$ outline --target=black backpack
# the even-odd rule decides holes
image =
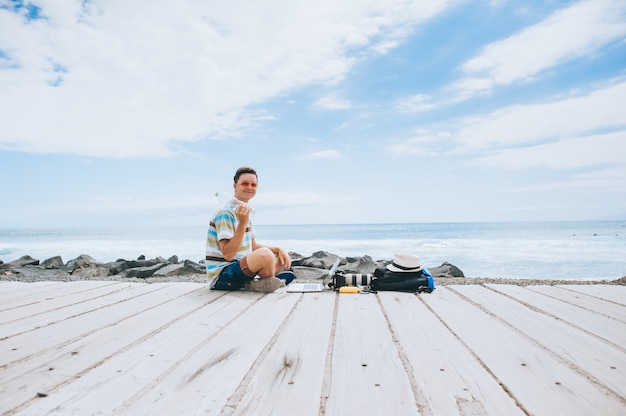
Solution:
[[[417,272],[397,272],[391,271],[386,268],[380,267],[375,270],[374,277],[371,282],[371,287],[372,291],[390,291],[413,292],[425,292],[430,293],[435,289],[434,284],[434,279],[425,267]]]

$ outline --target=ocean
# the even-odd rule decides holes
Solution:
[[[419,256],[426,267],[434,267],[448,261],[458,267],[469,277],[587,280],[613,280],[626,275],[626,221],[597,221],[591,222],[439,223],[322,225],[255,225],[259,244],[276,245],[305,256],[323,250],[344,257],[370,256],[375,260],[392,259],[395,253],[407,253]],[[204,258],[205,227],[165,227],[161,228],[107,230],[101,229],[0,229],[0,260],[6,263],[27,254],[41,261],[60,254],[65,262],[86,253],[102,263],[121,258],[132,259],[144,254],[147,258],[178,256],[180,260],[187,259],[198,261]]]

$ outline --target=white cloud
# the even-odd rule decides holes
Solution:
[[[313,152],[306,155],[301,158],[302,159],[335,159],[341,157],[341,153],[339,151],[335,150],[323,150],[321,151]]]
[[[558,169],[568,169],[584,167],[615,165],[622,165],[626,168],[626,130],[600,135],[594,135],[559,141],[554,143],[498,151],[491,155],[478,160],[479,164],[507,169],[526,169],[536,167],[546,167]]]
[[[204,210],[208,207],[217,207],[216,199],[210,195],[193,196],[183,195],[170,195],[161,197],[120,195],[119,196],[107,195],[101,195],[93,197],[88,196],[80,199],[48,205],[45,208],[51,211],[60,211],[66,213],[83,213],[87,212],[100,213],[131,213],[161,211],[171,211]]]
[[[315,105],[322,108],[332,110],[339,110],[350,109],[352,106],[350,101],[340,98],[335,95],[328,95],[328,96],[321,98],[315,102]]]
[[[396,109],[401,112],[411,113],[418,112],[426,111],[434,108],[436,106],[431,103],[431,97],[427,95],[421,94],[417,94],[412,96],[403,98],[397,101],[395,105]]]
[[[488,91],[495,87],[529,79],[547,69],[571,60],[586,56],[609,43],[623,38],[626,34],[626,2],[619,0],[589,0],[579,2],[563,10],[556,12],[543,21],[503,40],[487,45],[479,55],[466,62],[461,69],[468,75],[449,87],[457,96],[458,101]]]
[[[84,3],[69,0],[53,2],[33,0],[45,18],[28,21],[9,10],[0,8],[0,48],[6,56],[0,74],[0,148],[32,152],[72,153],[86,155],[122,157],[161,156],[169,153],[173,143],[236,135],[258,121],[257,114],[247,113],[246,108],[282,93],[307,85],[331,83],[343,78],[359,56],[383,52],[407,35],[413,26],[445,8],[448,2],[444,0],[419,1],[381,0],[347,1],[321,0],[316,2],[274,1],[266,2],[232,1],[216,6],[212,1],[154,2],[149,6],[121,1],[101,2],[96,0]]]
[[[601,169],[596,171],[584,173],[574,174],[567,179],[559,181],[551,181],[503,189],[500,192],[522,193],[539,191],[544,192],[551,192],[555,191],[559,192],[568,191],[585,192],[600,193],[609,191],[613,193],[620,192],[626,192],[626,166],[622,165],[607,169]]]
[[[448,132],[431,132],[424,130],[419,130],[416,136],[392,145],[388,149],[392,154],[400,156],[423,155],[436,155],[441,153],[442,143],[451,136]]]
[[[593,92],[585,96],[570,98],[542,104],[511,106],[486,115],[468,118],[454,136],[455,140],[462,145],[462,150],[508,147],[555,140],[626,127],[623,108],[626,98],[626,81]]]

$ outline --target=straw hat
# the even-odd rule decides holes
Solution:
[[[419,257],[406,254],[395,254],[394,258],[392,263],[386,266],[388,270],[396,272],[417,272],[422,270],[421,263]]]

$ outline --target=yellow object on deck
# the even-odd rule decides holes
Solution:
[[[360,291],[361,290],[357,287],[351,286],[342,286],[344,287],[340,287],[339,292],[342,293],[359,293]]]

